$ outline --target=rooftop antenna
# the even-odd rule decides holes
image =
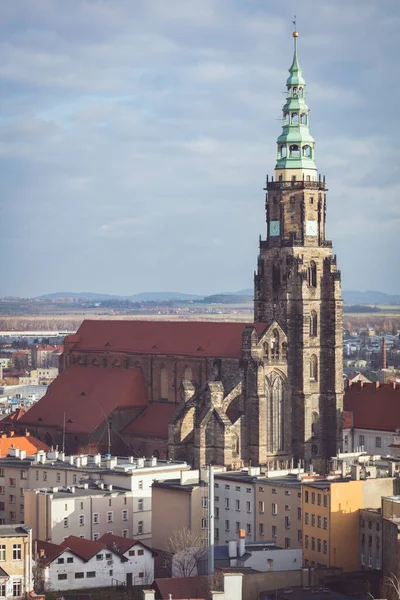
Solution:
[[[111,428],[112,424],[111,423],[111,419],[109,419],[108,422],[108,454],[111,455]]]

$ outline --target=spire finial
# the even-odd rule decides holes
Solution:
[[[299,35],[297,31],[297,18],[295,14],[294,16],[294,20],[292,21],[293,25],[293,35],[292,33],[294,40],[294,49],[295,55],[297,52],[297,39]]]

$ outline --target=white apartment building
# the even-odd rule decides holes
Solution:
[[[182,471],[190,469],[185,462],[170,462],[151,459],[94,455],[66,456],[56,451],[46,453],[42,451],[31,457],[26,457],[25,452],[10,448],[11,455],[0,460],[0,518],[6,522],[25,522],[34,528],[34,537],[59,543],[70,535],[83,536],[87,539],[95,539],[108,532],[147,541],[151,540],[151,507],[152,483],[156,480],[165,480],[179,478]],[[35,507],[42,506],[51,513],[35,513]],[[60,526],[68,516],[68,526]],[[104,518],[102,511],[113,514]]]
[[[256,539],[255,534],[256,521],[255,500],[255,486],[260,470],[251,468],[247,471],[220,473],[215,473],[214,484],[215,518],[215,541],[216,545],[223,545],[232,540],[236,539],[241,529],[245,530],[247,540],[252,541]]]

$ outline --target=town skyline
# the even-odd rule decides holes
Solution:
[[[140,4],[82,2],[75,0],[74,12],[61,9],[57,2],[9,4],[0,19],[5,59],[0,69],[3,90],[1,131],[3,146],[0,166],[3,182],[1,232],[4,243],[14,251],[1,265],[2,295],[29,297],[64,289],[89,290],[126,295],[150,289],[190,291],[205,294],[247,287],[256,265],[258,235],[265,236],[263,175],[273,173],[285,78],[292,54],[291,21],[297,9],[295,1],[286,3],[284,12],[278,2],[204,2],[188,9],[184,2]],[[333,239],[345,289],[379,289],[390,294],[398,293],[397,232],[400,218],[398,168],[393,162],[397,123],[394,118],[398,83],[395,79],[399,5],[389,0],[382,8],[374,2],[338,4],[304,2],[298,18],[300,62],[307,80],[311,131],[316,141],[316,164],[330,187],[327,235]],[[33,255],[40,270],[27,266]]]

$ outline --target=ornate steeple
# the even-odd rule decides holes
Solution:
[[[286,83],[287,91],[286,103],[283,107],[283,128],[282,133],[277,140],[278,151],[276,169],[278,172],[282,169],[301,169],[306,170],[308,174],[317,169],[314,160],[314,150],[315,142],[309,130],[309,109],[305,100],[305,81],[302,75],[302,69],[299,63],[297,51],[297,44],[298,34],[295,30],[293,34],[294,42],[294,53],[293,60]],[[277,176],[282,175],[283,180],[288,179],[281,173]]]

